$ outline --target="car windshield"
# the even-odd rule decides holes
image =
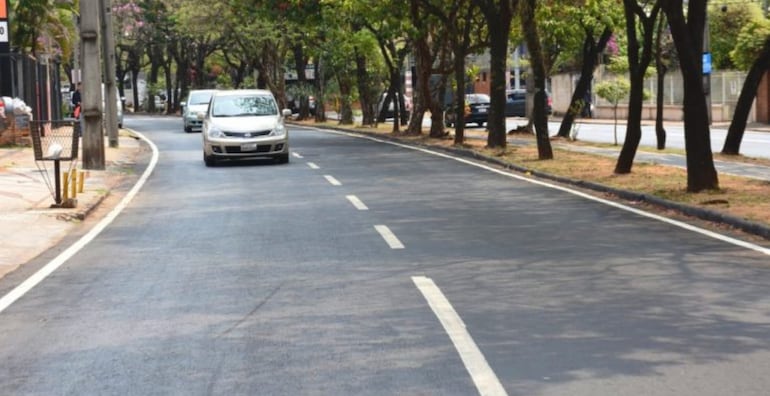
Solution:
[[[268,96],[260,95],[253,96],[221,96],[214,99],[212,113],[212,117],[227,117],[250,116],[260,116],[277,115],[277,107],[273,98]]]
[[[211,92],[193,92],[195,93],[191,93],[189,101],[188,101],[190,105],[208,104],[211,98],[212,94]]]

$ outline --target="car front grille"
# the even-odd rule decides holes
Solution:
[[[248,138],[269,135],[271,132],[271,130],[264,130],[260,131],[238,132],[233,132],[225,131],[223,132],[225,136],[229,137],[244,138]]]
[[[256,149],[251,151],[243,151],[240,145],[237,146],[233,145],[225,146],[225,152],[229,154],[253,153],[267,153],[272,151],[272,145],[258,145]]]

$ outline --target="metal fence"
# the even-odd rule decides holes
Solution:
[[[60,66],[59,62],[52,58],[45,56],[34,57],[26,55],[12,53],[10,54],[0,54],[0,61],[11,63],[9,76],[0,72],[0,86],[6,86],[10,88],[10,92],[3,92],[2,95],[21,99],[32,108],[33,119],[40,120],[62,119],[62,107],[61,84],[59,76]]]
[[[746,76],[746,72],[732,71],[715,72],[711,76],[711,98],[712,104],[728,105],[732,107],[736,104]],[[683,104],[683,80],[681,75],[677,70],[671,73],[667,73],[664,79],[664,105],[679,105]],[[645,79],[645,89],[650,94],[645,104],[654,105],[657,99],[657,76],[653,76]],[[596,103],[602,103],[603,100],[599,98]]]
[[[80,127],[80,122],[73,120],[58,121],[34,121],[30,122],[32,142],[35,160],[40,161],[52,161],[57,160],[68,161],[72,161],[78,158]]]
[[[746,76],[746,72],[734,71],[716,71],[711,74],[711,97],[712,109],[719,109],[715,117],[719,120],[731,120]],[[672,70],[664,77],[664,86],[663,105],[667,107],[665,111],[669,113],[668,119],[681,118],[681,107],[683,103],[683,80],[681,74],[678,70]],[[563,114],[569,106],[570,99],[579,75],[559,75],[552,78],[551,84],[554,101],[553,106],[555,112]],[[645,90],[649,94],[643,106],[648,110],[656,105],[657,99],[657,76],[654,75],[645,79]],[[592,103],[598,108],[608,109],[612,107],[611,103],[599,97],[594,93],[592,97]],[[615,77],[598,72],[594,80],[594,84]],[[619,102],[620,112],[624,114],[627,103],[627,98]],[[642,116],[648,118],[653,116],[651,111],[645,111]]]

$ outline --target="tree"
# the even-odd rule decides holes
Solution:
[[[630,84],[628,80],[620,78],[615,78],[610,80],[605,80],[596,84],[595,91],[597,95],[611,103],[613,107],[614,125],[614,144],[618,146],[617,129],[617,124],[618,120],[617,113],[618,103],[630,93]]]
[[[453,103],[449,109],[444,109],[444,99],[447,87],[447,79],[444,72],[440,70],[441,79],[432,89],[431,96],[435,96],[431,115],[432,126],[431,135],[440,133],[433,130],[433,125],[440,126],[442,131],[444,123],[443,111],[453,111],[455,120],[464,119],[465,107],[464,97],[466,80],[466,66],[465,59],[467,55],[477,52],[489,42],[484,28],[483,17],[478,8],[469,0],[462,0],[449,2],[438,0],[422,0],[424,6],[428,12],[438,18],[446,36],[446,44],[451,55],[451,69],[454,76],[454,86]],[[463,122],[456,122],[455,127],[454,144],[460,144],[464,143],[464,130],[465,126]],[[438,65],[444,65],[443,57]]]
[[[739,68],[730,54],[734,49],[739,36],[745,26],[765,19],[760,5],[753,2],[743,1],[739,2],[734,1],[711,1],[708,10],[710,16],[708,20],[710,39],[710,51],[712,55],[712,68],[725,70]]]
[[[26,1],[15,1],[9,2],[12,14],[10,21],[11,34],[15,47],[19,48],[24,52],[33,54],[54,51],[66,61],[71,59],[74,46],[74,41],[77,36],[74,21],[79,8],[79,3],[75,1],[71,2],[48,0],[30,0]]]
[[[143,9],[133,0],[121,0],[114,3],[112,13],[114,20],[113,25],[116,47],[116,76],[121,97],[125,96],[124,82],[127,74],[130,74],[131,87],[133,87],[131,101],[134,110],[138,109],[140,101],[138,86],[138,75],[146,64],[145,55],[145,35],[142,30],[153,28],[145,22]]]
[[[735,64],[744,69],[748,66],[749,71],[744,82],[722,150],[722,154],[733,155],[739,155],[740,148],[748,117],[760,82],[766,71],[770,69],[770,22],[762,19],[753,22],[746,26],[742,31],[735,47],[731,54]]]
[[[615,0],[610,1],[568,2],[560,7],[563,13],[563,19],[559,24],[564,26],[561,33],[562,41],[565,35],[582,37],[575,48],[566,49],[571,56],[577,52],[580,65],[580,76],[577,82],[570,101],[570,105],[562,120],[557,136],[568,138],[575,119],[583,110],[584,106],[591,106],[587,99],[593,80],[593,74],[599,64],[599,57],[603,53],[615,30],[621,23],[620,14],[614,6]]]
[[[655,64],[657,75],[656,121],[655,126],[657,146],[659,150],[665,149],[666,141],[666,132],[663,123],[663,119],[665,83],[665,76],[672,65],[676,61],[675,52],[670,36],[666,30],[667,26],[666,16],[662,14],[658,21],[656,34],[655,51]]]
[[[628,42],[628,59],[630,82],[629,100],[627,114],[627,125],[624,143],[619,156],[614,172],[618,174],[630,173],[633,165],[633,161],[641,138],[641,119],[644,91],[644,77],[652,59],[653,41],[656,20],[660,11],[660,0],[656,0],[649,4],[645,4],[648,8],[643,7],[635,0],[624,0],[624,7],[626,22],[626,34]],[[638,36],[638,31],[643,35],[640,43]]]
[[[718,177],[713,160],[713,154],[711,150],[709,120],[703,114],[708,114],[708,110],[702,77],[702,54],[707,0],[689,0],[686,18],[682,0],[668,0],[663,3],[663,9],[669,21],[672,36],[679,56],[684,89],[684,101],[683,105],[685,142],[687,169],[687,192],[700,192],[706,190],[719,189]]]
[[[389,87],[384,101],[382,110],[378,116],[378,122],[384,122],[385,111],[393,102],[394,114],[393,133],[399,133],[399,125],[405,125],[408,117],[405,106],[403,87],[401,83],[401,73],[407,56],[410,52],[412,47],[412,41],[408,32],[409,26],[408,7],[395,0],[372,3],[352,0],[350,8],[361,25],[370,31],[377,41],[380,51],[388,72],[388,83]]]
[[[518,0],[472,0],[477,5],[485,17],[489,31],[490,41],[490,76],[491,80],[490,95],[491,100],[488,118],[488,130],[487,147],[492,148],[505,148],[507,144],[506,138],[507,134],[505,129],[506,79],[506,67],[508,56],[508,44],[511,25],[515,12],[518,8]]]
[[[431,92],[431,78],[434,69],[433,65],[437,62],[439,55],[443,54],[442,58],[446,63],[446,34],[443,33],[444,29],[435,16],[428,12],[423,0],[409,0],[410,13],[412,26],[414,30],[413,37],[413,56],[415,63],[413,76],[416,83],[414,91],[412,111],[407,130],[407,134],[418,135],[422,132],[423,117],[426,110],[431,110],[433,120],[442,115],[441,106],[437,106]],[[438,123],[432,122],[429,137],[440,137],[445,134],[442,121]]]
[[[535,127],[538,150],[538,156],[539,160],[553,159],[553,152],[551,146],[548,132],[547,115],[546,111],[547,99],[545,82],[547,77],[544,62],[544,58],[538,33],[537,22],[535,15],[537,5],[536,0],[524,0],[520,3],[521,9],[520,17],[527,45],[530,55],[530,61],[534,82],[535,94],[534,103],[533,120]]]

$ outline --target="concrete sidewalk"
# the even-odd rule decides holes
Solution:
[[[118,148],[105,148],[106,170],[85,170],[84,190],[76,196],[77,204],[75,208],[51,208],[55,202],[54,171],[52,161],[36,161],[31,147],[0,148],[0,229],[2,233],[2,242],[0,246],[0,278],[54,246],[69,234],[83,226],[83,220],[93,213],[94,209],[120,185],[130,178],[136,176],[132,168],[142,152],[142,146],[139,140],[125,133],[121,133]],[[61,161],[61,173],[70,170],[71,161]],[[82,171],[80,162],[76,162],[77,170]]]

